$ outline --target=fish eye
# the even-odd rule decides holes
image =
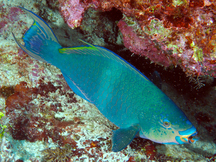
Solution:
[[[163,125],[165,127],[170,127],[171,124],[169,120],[165,119],[164,118]]]

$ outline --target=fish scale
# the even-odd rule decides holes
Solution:
[[[86,44],[85,46],[65,48],[60,45],[54,34],[47,24],[38,16],[32,12],[20,7],[25,12],[32,17],[35,21],[28,31],[24,34],[23,39],[25,45],[23,45],[14,37],[15,40],[20,47],[31,56],[39,60],[52,64],[60,69],[67,83],[74,92],[81,97],[94,104],[105,117],[120,128],[120,129],[113,131],[112,142],[112,151],[119,151],[125,148],[135,137],[139,136],[159,143],[168,144],[178,144],[191,143],[195,142],[196,129],[181,110],[176,106],[174,102],[170,99],[155,85],[145,76],[129,63],[118,56],[113,52],[103,47],[95,46],[81,40]]]

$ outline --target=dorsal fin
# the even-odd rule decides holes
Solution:
[[[87,42],[80,39],[78,40],[80,41],[88,45],[89,46],[79,46],[75,47],[63,48],[59,49],[59,52],[62,54],[73,54],[71,53],[75,54],[73,53],[80,54],[90,54],[88,53],[84,50],[88,50],[88,52],[97,51],[99,51],[95,46]]]
[[[94,45],[93,45],[81,39],[78,40],[88,45],[94,49],[98,50],[97,49]]]

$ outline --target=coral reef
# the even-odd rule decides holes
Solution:
[[[166,72],[165,83],[163,83],[163,89],[167,95],[181,107],[198,129],[200,140],[196,143],[192,145],[160,145],[144,139],[137,138],[126,148],[120,152],[111,152],[111,130],[116,128],[97,111],[96,107],[88,103],[73,93],[64,80],[59,69],[31,58],[18,48],[10,34],[12,25],[15,33],[19,39],[29,27],[32,23],[22,12],[18,11],[16,17],[13,22],[9,21],[1,30],[0,36],[0,112],[6,114],[0,121],[3,126],[5,122],[11,125],[7,127],[6,132],[0,142],[0,161],[15,161],[19,162],[42,161],[48,161],[50,158],[61,159],[63,155],[68,155],[66,160],[71,161],[114,161],[146,161],[153,159],[160,161],[179,161],[183,160],[194,161],[208,161],[216,159],[215,154],[216,140],[215,136],[216,130],[215,110],[214,105],[216,105],[215,96],[215,87],[204,87],[200,90],[189,91],[185,82],[179,81],[182,75],[175,71],[175,74]],[[53,9],[58,8],[58,3],[54,0],[49,0],[31,1],[27,4],[21,0],[13,1],[4,1],[0,0],[2,8],[0,14],[0,22],[5,20],[9,16],[10,6],[16,6],[20,5],[37,13],[55,23],[60,29],[58,33],[62,39],[67,37],[62,29],[62,25],[52,21],[59,18],[55,12],[50,12],[49,6]],[[119,22],[129,30],[131,35],[138,39],[140,43],[145,42],[154,51],[150,51],[156,56],[156,51],[160,52],[160,44],[156,40],[152,40],[150,33],[144,34],[141,28],[137,29],[139,25],[131,15],[124,15],[123,19]],[[124,13],[122,7],[122,3],[111,3],[104,0],[99,8],[104,11],[111,11],[110,6],[118,5],[117,9]],[[96,8],[98,1],[87,1],[83,0],[78,2],[84,6],[85,12],[88,7]],[[112,38],[115,38],[114,34],[116,29],[109,33],[108,28],[113,27],[109,24],[105,31],[97,31],[97,34],[102,37],[112,34]],[[95,30],[89,28],[85,28],[88,24],[88,15],[86,15],[87,23],[80,26],[86,31],[90,29],[91,34]],[[106,38],[108,43],[113,43],[117,40]],[[92,22],[93,28],[97,28],[97,22]],[[173,78],[178,78],[170,84],[169,80]],[[162,63],[172,65],[169,61],[162,62]],[[172,1],[177,7],[176,3],[182,1]],[[139,36],[136,31],[142,31]],[[134,8],[137,1],[133,1]],[[60,153],[56,156],[51,153]],[[67,41],[68,45],[73,42]],[[180,90],[176,92],[177,86]],[[158,1],[159,5],[163,1]],[[197,1],[193,1],[195,6]],[[104,18],[106,24],[108,20]],[[149,66],[143,65],[140,61],[141,66]],[[92,16],[92,21],[94,20],[94,16]],[[196,8],[201,10],[199,6]],[[147,42],[144,38],[148,38]],[[154,45],[158,43],[158,47]],[[71,154],[67,154],[69,150]],[[169,28],[163,27],[168,30]]]
[[[5,129],[8,127],[5,125],[0,124],[0,138],[3,138],[5,131]],[[6,116],[1,112],[0,113],[0,120],[2,120],[2,117]]]
[[[146,140],[141,138],[136,138],[138,139],[133,140],[131,144],[130,143],[131,148],[138,150],[141,152],[144,152],[146,156],[147,156],[149,160],[155,160],[157,156],[156,157],[157,151],[157,150],[153,142],[151,141]],[[145,159],[139,159],[140,161]]]
[[[69,146],[62,148],[58,147],[55,149],[50,149],[50,148],[43,151],[44,156],[43,161],[46,162],[69,162],[71,157],[72,157],[72,150],[71,152],[72,148]]]
[[[180,66],[185,72],[187,76],[196,77],[194,76],[207,75],[216,77],[216,45],[215,41],[216,33],[216,14],[215,10],[216,2],[207,0],[191,1],[186,0],[174,1],[160,1],[156,0],[148,1],[142,1],[136,0],[132,1],[122,0],[105,0],[101,1],[97,0],[91,1],[83,1],[73,0],[67,1],[63,0],[59,0],[61,13],[68,25],[73,28],[79,26],[80,26],[85,11],[90,7],[104,11],[110,11],[113,7],[120,10],[124,15],[122,20],[118,24],[119,28],[123,35],[124,44],[131,52],[149,58],[152,62],[165,66],[163,67],[176,66]],[[79,12],[73,9],[76,7],[80,8]]]
[[[106,42],[108,44],[115,44],[117,41],[118,43],[118,35],[119,34],[117,25],[115,22],[120,20],[122,17],[121,11],[118,10],[114,8],[110,11],[104,12],[99,11],[92,8],[89,8],[85,13],[83,17],[82,22],[80,26],[80,28],[83,32],[85,37],[85,40],[93,44],[102,46],[106,46]]]
[[[4,3],[1,3],[0,6],[0,14],[1,12],[0,16],[1,20],[0,21],[0,34],[3,34],[3,37],[6,38],[7,38],[8,34],[6,31],[9,30],[11,31],[13,26],[14,26],[14,23],[18,20],[18,16],[20,12],[22,12],[18,7],[14,7],[8,8],[4,7]]]
[[[54,141],[59,143],[59,145],[64,145],[63,137],[59,136],[58,132],[62,132],[61,129],[67,127],[68,125],[75,124],[75,122],[71,121],[66,122],[65,120],[61,122],[55,119],[53,115],[55,112],[60,111],[61,103],[50,104],[48,107],[41,105],[36,105],[30,102],[40,96],[40,98],[48,98],[51,96],[47,93],[53,93],[61,87],[56,87],[48,81],[48,84],[41,83],[37,88],[29,88],[26,82],[21,82],[15,86],[15,92],[11,96],[7,98],[6,103],[6,112],[7,116],[10,116],[10,126],[11,124],[10,131],[13,138],[17,140],[27,140],[31,142],[38,140],[43,140],[47,141],[49,136]],[[70,100],[76,102],[72,94]],[[72,139],[69,143],[75,143]],[[46,115],[47,111],[50,113]],[[46,99],[46,102],[50,100]],[[51,131],[52,127],[54,129]]]
[[[155,46],[154,42],[150,40],[151,39],[147,36],[142,36],[144,37],[139,36],[134,32],[132,27],[127,25],[126,21],[120,20],[118,24],[119,28],[123,34],[124,45],[130,50],[135,53],[138,54],[143,55],[147,57],[153,62],[166,66],[166,67],[170,65],[171,63],[170,58],[163,54],[165,52]]]

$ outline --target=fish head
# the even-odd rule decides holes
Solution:
[[[193,143],[197,141],[195,137],[197,134],[196,128],[193,125],[188,119],[184,113],[172,102],[167,105],[168,107],[161,110],[157,111],[154,112],[151,117],[147,117],[147,120],[144,114],[140,113],[139,117],[140,127],[140,131],[139,133],[140,137],[149,139],[157,143],[168,144],[178,144]]]

